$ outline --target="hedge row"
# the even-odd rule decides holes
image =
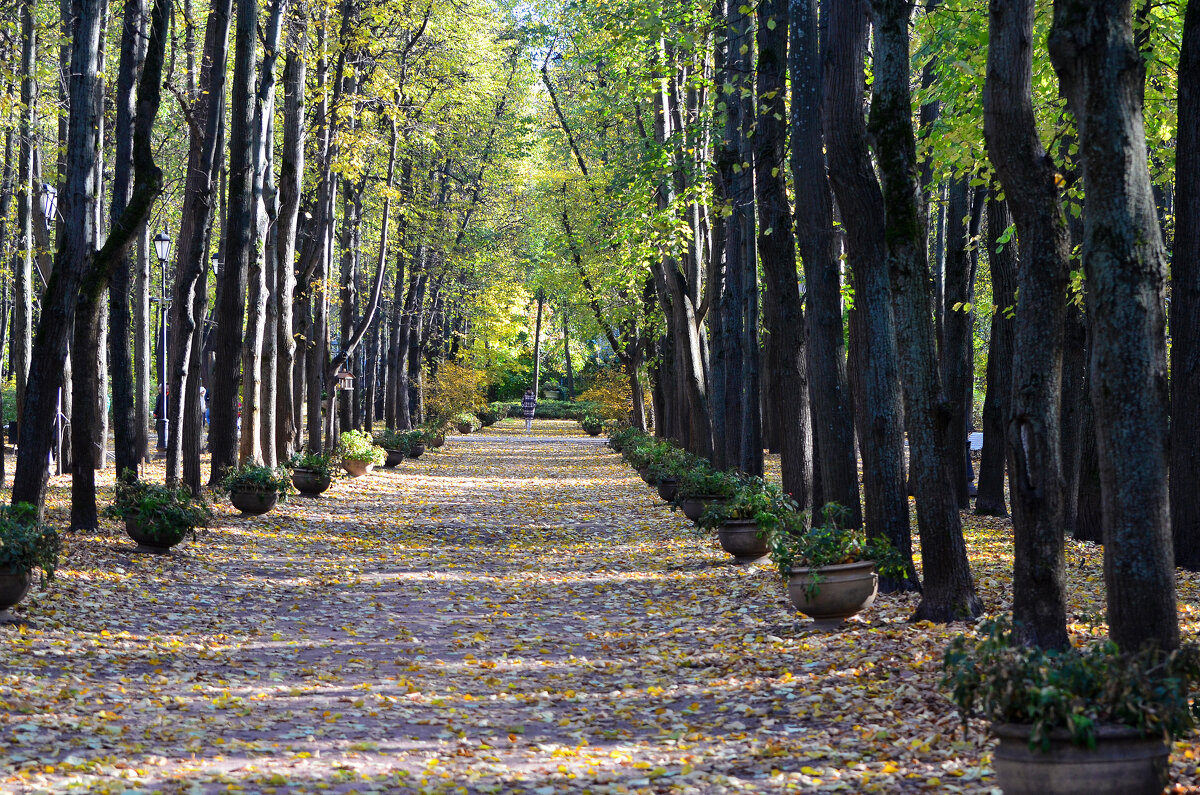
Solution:
[[[555,419],[582,420],[585,415],[597,413],[596,404],[586,401],[561,401],[538,399],[535,417],[543,419]],[[508,407],[508,417],[522,417],[522,404],[517,402],[503,404]]]

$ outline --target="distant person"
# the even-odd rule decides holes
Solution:
[[[202,384],[199,389],[199,407],[200,413],[203,418],[203,424],[207,427],[209,423],[209,416],[207,396],[207,390]]]
[[[535,393],[533,389],[529,387],[524,394],[522,401],[522,409],[527,431],[531,430],[532,422],[535,415],[537,402]]]

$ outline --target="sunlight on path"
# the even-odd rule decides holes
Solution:
[[[224,502],[215,528],[165,559],[131,555],[132,544],[114,525],[97,535],[72,538],[63,574],[49,591],[37,590],[20,609],[29,626],[0,630],[0,790],[7,792],[463,792],[719,792],[835,789],[848,792],[988,791],[978,731],[964,739],[936,686],[938,656],[946,635],[900,624],[912,607],[911,597],[891,597],[840,635],[813,635],[790,609],[777,575],[769,568],[736,568],[704,533],[664,506],[614,455],[571,423],[540,421],[530,435],[510,419],[478,436],[451,436],[442,449],[360,480],[341,480],[321,499],[294,498],[264,518],[241,519]]]

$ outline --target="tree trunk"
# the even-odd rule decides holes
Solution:
[[[258,13],[257,0],[237,0],[236,27],[229,141],[229,174],[224,259],[219,281],[214,374],[210,404],[211,485],[215,485],[241,460],[261,460],[255,424],[245,413],[257,406],[245,406],[247,381],[257,381],[258,372],[244,372],[243,320],[246,310],[248,278],[252,262],[256,260],[256,218],[258,210],[255,173],[255,107],[254,96],[256,35]],[[242,430],[245,437],[239,445],[239,434]],[[244,405],[239,407],[239,391]]]
[[[912,7],[904,0],[873,0],[875,40],[870,124],[882,183],[888,269],[896,314],[896,335],[905,341],[900,357],[905,399],[905,415],[910,447],[910,466],[914,475],[917,513],[922,552],[924,591],[913,618],[941,622],[972,619],[983,609],[974,589],[957,505],[949,486],[945,433],[949,419],[941,408],[946,400],[938,369],[924,230],[920,222],[920,191],[912,121],[908,24]]]
[[[890,281],[886,264],[882,197],[869,154],[861,102],[866,87],[863,66],[867,35],[867,7],[864,0],[830,3],[828,42],[824,74],[824,129],[830,180],[846,231],[846,248],[855,296],[855,308],[851,315],[851,360],[855,369],[858,431],[863,462],[866,528],[873,534],[888,538],[909,563],[910,577],[902,587],[917,588],[915,570],[911,563],[911,540],[903,461],[903,415]]]
[[[994,308],[992,317],[986,379],[986,392],[983,410],[983,447],[981,454],[975,510],[978,515],[1008,516],[1005,498],[1005,482],[1007,419],[1010,415],[1018,265],[1016,241],[1001,244],[1000,239],[1012,223],[1006,200],[998,199],[994,190],[988,198],[988,257],[991,274]]]
[[[758,245],[766,281],[763,307],[766,331],[769,336],[767,366],[774,388],[768,397],[777,411],[783,489],[795,499],[801,510],[809,511],[817,507],[811,503],[813,468],[808,373],[806,359],[807,327],[798,285],[795,244],[786,187],[787,149],[786,90],[788,33],[789,27],[787,0],[762,0],[757,7],[758,70],[755,88],[759,101],[754,168],[759,226]]]
[[[37,42],[34,21],[36,14],[36,0],[24,0],[21,5],[22,48],[21,71],[20,147],[18,173],[18,254],[13,261],[14,317],[10,344],[15,380],[17,424],[21,427],[24,414],[24,395],[32,345],[33,311],[33,270],[37,245],[33,227],[35,215],[32,185],[34,170],[34,131],[37,123],[36,108],[36,64]]]
[[[294,388],[294,372],[296,357],[296,342],[293,333],[293,307],[295,283],[296,232],[299,213],[304,165],[303,131],[305,122],[304,111],[304,97],[306,73],[302,8],[298,7],[293,16],[289,33],[290,46],[284,69],[284,127],[279,180],[279,219],[277,229],[277,251],[276,274],[278,291],[277,362],[276,381],[277,401],[276,454],[280,463],[289,460],[299,445],[298,396]]]
[[[203,316],[194,313],[198,293],[207,293],[207,252],[212,230],[218,173],[221,166],[225,109],[224,104],[228,42],[233,0],[214,0],[208,19],[201,62],[200,93],[192,109],[188,166],[176,254],[176,275],[173,293],[171,325],[173,330],[169,360],[169,393],[173,398],[168,404],[166,481],[176,483],[185,467],[184,437],[186,432],[187,403],[192,393],[191,382],[200,378],[200,373],[191,369],[195,337],[203,333]]]
[[[969,431],[973,401],[973,309],[976,260],[971,254],[976,242],[972,233],[972,220],[981,209],[982,200],[971,201],[972,195],[966,176],[951,179],[947,209],[948,227],[945,264],[941,358],[941,370],[948,397],[946,408],[948,416],[945,444],[951,485],[960,510],[969,508],[970,465],[967,435]]]
[[[848,510],[847,525],[855,528],[862,525],[857,462],[854,447],[854,429],[847,374],[839,274],[840,245],[832,223],[832,198],[824,155],[824,138],[821,127],[821,71],[816,0],[790,0],[791,149],[790,160],[795,196],[796,241],[804,267],[809,338],[807,348],[813,434],[822,489],[822,500],[839,504]]]
[[[1171,267],[1171,288],[1172,302],[1170,318],[1171,345],[1170,508],[1176,565],[1192,571],[1200,570],[1200,492],[1192,482],[1193,473],[1200,471],[1200,401],[1194,398],[1200,391],[1200,0],[1187,3],[1178,70],[1178,135],[1175,153],[1175,231]]]
[[[534,358],[534,375],[532,387],[534,389],[535,397],[540,394],[539,386],[541,358],[541,333],[543,318],[544,304],[545,300],[543,291],[539,288],[536,298],[537,302],[537,308],[535,326],[535,334],[533,358]]]
[[[569,345],[570,345],[569,328],[569,311],[564,307],[563,312],[563,339],[566,381],[565,390],[565,396],[568,400],[573,399],[575,392],[573,367]]]
[[[1143,117],[1144,62],[1135,44],[1129,0],[1097,5],[1076,0],[1056,0],[1049,42],[1050,56],[1069,106],[1076,118],[1087,207],[1084,220],[1083,264],[1088,286],[1087,316],[1091,332],[1091,395],[1094,408],[1103,502],[1103,529],[1110,636],[1120,648],[1133,651],[1150,642],[1166,650],[1178,646],[1179,634],[1167,485],[1167,378],[1164,307],[1165,299],[1166,257],[1155,212],[1148,168]]]
[[[133,341],[135,378],[134,415],[136,430],[136,458],[138,462],[149,461],[149,429],[151,405],[150,396],[152,381],[150,355],[149,248],[149,230],[146,226],[139,235],[134,268],[133,299]],[[122,471],[118,466],[118,474]]]

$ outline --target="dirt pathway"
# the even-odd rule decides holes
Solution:
[[[614,455],[567,423],[544,422],[529,436],[510,420],[481,437],[452,437],[443,449],[365,479],[338,481],[322,500],[295,498],[264,518],[242,519],[225,505],[215,528],[166,558],[130,555],[132,544],[116,529],[70,541],[66,567],[52,589],[37,592],[20,608],[29,626],[0,629],[0,789],[6,792],[550,792],[872,791],[987,791],[975,738],[950,737],[954,720],[936,693],[935,648],[897,642],[913,630],[898,623],[911,605],[895,599],[845,633],[814,636],[788,607],[779,578],[768,568],[735,568],[705,534],[668,510]]]

